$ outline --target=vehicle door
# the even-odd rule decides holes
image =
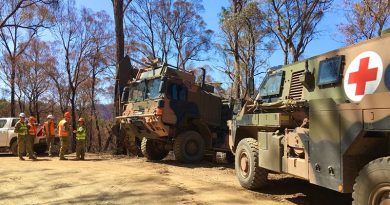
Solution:
[[[167,96],[169,100],[169,106],[173,111],[175,113],[176,119],[176,123],[174,123],[178,126],[181,126],[186,123],[189,118],[194,118],[199,116],[199,112],[198,108],[196,104],[188,101],[188,90],[186,86],[182,83],[174,82],[170,82],[168,85],[167,92]]]
[[[14,131],[16,123],[20,120],[18,118],[14,118],[14,120],[13,118],[10,127],[9,125],[8,134],[8,142],[10,142],[10,141],[13,137],[17,137],[17,135]]]
[[[8,146],[8,127],[6,126],[7,124],[7,119],[0,119],[0,147],[3,147]]]

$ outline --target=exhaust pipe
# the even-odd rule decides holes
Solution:
[[[201,88],[204,89],[206,74],[206,72],[205,68],[201,67],[200,69],[202,70],[202,79]]]

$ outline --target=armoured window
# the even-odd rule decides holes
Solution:
[[[266,77],[262,83],[261,82],[259,93],[261,97],[279,95],[281,90],[282,83],[283,77],[283,72],[278,72],[278,73],[266,76]]]
[[[321,61],[320,60],[319,70],[318,86],[338,83],[340,80],[340,75],[342,62],[343,56],[337,56]]]
[[[171,84],[169,87],[169,95],[171,100],[184,101],[187,99],[187,91],[186,87],[185,87],[181,85],[175,84]]]
[[[158,78],[158,79],[149,80],[147,83],[147,89],[146,98],[149,99],[153,99],[159,97],[160,93],[159,92],[161,81],[162,80]]]
[[[4,127],[7,122],[7,120],[0,120],[0,128],[4,128]]]
[[[144,82],[134,83],[129,86],[129,98],[128,96],[129,101],[140,101],[144,100],[144,96],[146,88],[145,82],[143,81]]]

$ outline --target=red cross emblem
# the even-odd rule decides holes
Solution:
[[[375,52],[371,51],[367,51],[360,54],[353,59],[345,72],[344,84],[344,90],[346,95],[351,101],[358,102],[362,100],[365,95],[374,93],[378,87],[381,81],[383,73],[383,66],[381,57]]]
[[[370,58],[368,57],[367,57],[360,60],[359,70],[356,72],[352,72],[349,77],[348,84],[356,84],[356,88],[355,95],[364,95],[365,93],[366,83],[370,81],[375,81],[377,78],[378,67],[373,68],[369,68],[369,62]]]

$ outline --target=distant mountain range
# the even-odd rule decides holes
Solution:
[[[97,104],[96,107],[97,111],[101,117],[105,120],[109,120],[113,118],[114,114],[114,109],[112,108],[114,108],[113,104]]]

